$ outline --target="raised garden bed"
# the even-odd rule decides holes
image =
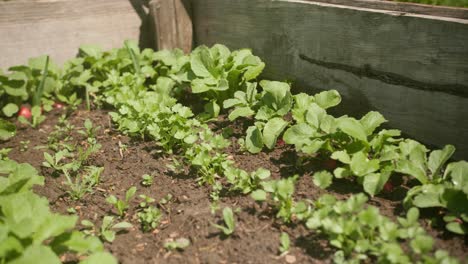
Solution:
[[[373,111],[360,121],[347,117],[323,116],[325,109],[338,105],[342,99],[335,90],[313,96],[302,94],[292,97],[287,83],[262,81],[256,89],[253,82],[265,65],[247,50],[230,53],[224,46],[200,47],[189,57],[178,52],[139,50],[129,41],[124,48],[105,53],[92,46],[83,47],[80,52],[83,59],[75,60],[61,74],[43,58],[30,61],[30,67],[48,72],[48,77],[40,74],[26,82],[32,90],[26,101],[31,103],[39,91],[30,85],[39,80],[39,87],[45,88],[42,103],[45,110],[57,98],[69,104],[66,108],[56,103],[43,122],[39,109],[29,121],[24,112],[20,112],[22,123],[16,122],[18,135],[1,144],[0,148],[12,148],[11,152],[2,156],[3,170],[13,182],[14,177],[28,178],[32,175],[14,174],[14,161],[31,163],[45,178],[45,185],[33,187],[34,192],[49,199],[51,211],[80,219],[76,228],[85,239],[101,238],[105,248],[122,263],[164,262],[169,263],[220,263],[271,263],[338,262],[342,259],[364,259],[368,262],[393,260],[397,263],[420,261],[454,261],[467,259],[465,237],[448,232],[466,232],[466,195],[463,190],[468,176],[466,161],[444,165],[453,152],[452,146],[430,153],[428,169],[421,174],[412,166],[421,166],[425,147],[415,141],[399,139],[397,131],[372,132],[385,120]],[[95,241],[81,242],[77,251],[75,238],[61,235],[59,241],[53,240],[52,250],[65,262],[81,260],[87,252],[101,252]],[[7,210],[7,203],[20,201],[18,197],[28,192],[14,184],[1,192],[3,220],[10,228],[19,215]],[[31,252],[15,249],[1,256],[7,261],[30,256]],[[247,92],[245,102],[237,101],[229,95],[237,90]],[[356,231],[336,237],[341,225]],[[7,233],[11,240],[22,234],[12,227]],[[48,241],[68,229],[47,233]],[[213,86],[211,73],[224,72]],[[230,86],[224,91],[222,76],[229,76]],[[319,135],[313,133],[313,123],[321,122]],[[116,230],[101,225],[112,218]],[[61,89],[51,89],[51,80],[59,81]],[[15,104],[9,89],[3,99]],[[90,98],[84,106],[72,98]],[[222,115],[217,115],[215,102],[220,101]],[[417,208],[408,211],[410,205],[422,207],[419,221]],[[103,263],[95,254],[88,261]],[[34,254],[46,259],[42,248]],[[441,195],[430,191],[443,186]],[[444,192],[459,195],[456,200]],[[28,239],[21,242],[30,250]],[[242,99],[242,93],[236,92],[235,98]],[[14,83],[1,79],[9,87]],[[227,207],[234,214],[230,220]],[[357,251],[356,241],[363,251]],[[441,205],[431,199],[440,199]],[[189,107],[185,108],[173,99]]]
[[[457,154],[453,145],[425,146],[393,128],[392,118],[364,107],[354,107],[357,97],[348,95],[365,82],[364,93],[368,95],[369,84],[376,84],[378,89],[392,87],[409,93],[422,91],[431,100],[443,94],[442,104],[462,104],[465,100],[463,58],[456,57],[468,51],[458,44],[465,36],[456,34],[448,41],[427,31],[429,25],[436,27],[455,26],[455,32],[466,32],[464,18],[427,18],[424,14],[395,15],[394,11],[362,9],[363,0],[344,7],[338,0],[318,1],[152,1],[149,8],[156,20],[157,44],[166,47],[178,46],[189,51],[192,43],[192,32],[184,27],[194,22],[195,44],[208,43],[187,54],[179,50],[140,50],[136,42],[126,41],[123,48],[105,51],[94,45],[81,46],[77,57],[58,67],[46,56],[33,58],[25,65],[0,72],[0,222],[0,262],[11,263],[246,263],[340,263],[349,262],[380,263],[462,263],[467,260],[468,204],[468,162],[454,160],[465,155],[465,141],[461,142],[462,154]],[[392,65],[375,64],[379,56],[358,59],[341,54],[345,60],[338,65],[328,49],[323,48],[324,34],[305,47],[306,36],[295,38],[301,29],[291,30],[288,14],[294,11],[298,19],[310,26],[315,20],[315,30],[328,25],[335,29],[346,24],[342,17],[363,23],[363,17],[385,24],[377,32],[413,32],[416,27],[422,32],[415,42],[422,43],[430,37],[442,42],[425,45],[424,51],[437,47],[448,49],[446,61],[456,61],[441,73],[428,77],[427,71],[439,69],[436,62],[426,63],[423,71],[407,74]],[[231,47],[238,47],[242,27],[256,33],[256,43],[247,43],[253,38],[244,38],[243,47],[252,44],[253,50],[230,50],[222,45],[212,45],[217,37]],[[365,54],[369,43],[381,42],[364,27],[343,39],[350,41],[363,32],[373,35],[352,48],[355,54]],[[343,97],[326,81],[338,77],[356,81],[354,75],[362,79],[350,84]],[[270,39],[262,32],[268,23],[282,26]],[[306,85],[310,81],[312,85],[324,84],[325,91],[313,95]],[[447,79],[448,85],[435,82],[437,76],[459,76]],[[411,57],[403,68],[428,59]],[[371,64],[363,70],[355,65],[370,58]],[[376,103],[390,108],[383,95]],[[235,17],[240,24],[235,27],[226,27]],[[320,46],[324,53],[309,53]],[[395,79],[408,81],[411,76],[411,82],[394,83]],[[396,39],[393,48],[404,43]],[[340,31],[331,31],[331,40]],[[222,13],[228,6],[232,13]],[[449,123],[464,118],[456,116]],[[459,123],[461,135],[465,128]]]

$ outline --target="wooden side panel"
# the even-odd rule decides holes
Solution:
[[[359,116],[370,110],[380,111],[390,121],[389,126],[401,129],[410,136],[432,145],[454,144],[458,148],[457,157],[468,157],[468,20],[428,16],[323,3],[294,0],[271,1],[257,0],[197,0],[192,3],[196,45],[222,43],[233,49],[250,48],[267,63],[264,77],[280,80],[292,80],[296,89],[314,92],[325,89],[337,89],[343,94],[344,101],[338,112]]]
[[[154,25],[156,33],[156,46],[160,49],[167,49],[180,48],[186,53],[190,52],[192,48],[193,34],[192,23],[190,15],[190,2],[181,0],[153,0],[150,4],[150,11],[154,21]]]
[[[28,58],[45,54],[49,54],[55,62],[61,63],[75,56],[81,44],[98,44],[107,49],[122,46],[125,39],[132,39],[139,40],[141,46],[147,47],[153,44],[151,22],[147,8],[143,4],[143,0],[79,0],[73,1],[65,0],[49,1],[16,1],[0,2],[0,68],[6,68],[13,65],[26,63]]]
[[[408,13],[421,14],[426,15],[455,18],[468,19],[468,8],[462,8],[443,6],[435,6],[422,4],[418,4],[409,2],[403,2],[380,0],[308,0],[311,1],[320,2],[332,4],[345,5],[357,7],[367,8],[380,10],[384,10],[395,11],[403,13],[403,14]]]

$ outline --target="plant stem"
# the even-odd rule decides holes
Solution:
[[[37,88],[33,98],[33,103],[32,101],[33,106],[40,106],[45,83],[47,77],[48,71],[49,57],[47,54],[46,59],[46,60],[42,74],[42,78]]]

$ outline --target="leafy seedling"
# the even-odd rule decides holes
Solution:
[[[228,207],[225,207],[223,210],[223,218],[225,225],[223,226],[224,225],[211,224],[215,227],[222,231],[226,236],[230,236],[235,230],[235,224],[234,215],[232,209]]]
[[[284,232],[282,232],[280,236],[280,245],[279,250],[281,254],[282,255],[287,254],[290,248],[290,239],[288,234]]]
[[[140,202],[139,206],[142,208],[148,207],[150,204],[155,202],[155,199],[146,195],[142,194],[138,196],[140,197],[139,198],[143,200],[144,201]]]
[[[122,217],[124,216],[125,212],[129,207],[129,203],[135,194],[137,190],[137,188],[133,186],[126,191],[125,198],[124,200],[117,199],[117,197],[113,195],[110,196],[106,198],[106,201],[111,204],[114,205],[118,212],[118,215]]]
[[[172,194],[168,193],[170,194],[168,194],[162,198],[159,202],[159,204],[163,204],[162,205],[169,203],[172,199],[173,198]]]
[[[153,184],[154,176],[148,174],[144,174],[142,177],[141,185],[142,184],[144,186],[151,186]]]
[[[93,189],[100,181],[101,172],[105,169],[102,167],[89,166],[85,168],[83,173],[74,177],[70,176],[67,169],[63,170],[65,176],[67,180],[67,184],[70,189],[67,192],[73,200],[80,200],[86,193],[91,193],[95,190]]]
[[[30,143],[30,141],[28,140],[24,141],[20,141],[20,151],[23,152],[27,151],[28,150],[28,146]]]
[[[141,225],[143,232],[147,232],[156,229],[157,227],[160,223],[162,216],[162,215],[161,211],[157,208],[153,206],[148,206],[141,211],[137,213],[138,219]]]
[[[87,140],[93,142],[91,143],[95,143],[97,135],[97,131],[102,128],[99,126],[97,126],[95,127],[90,119],[86,119],[84,122],[84,129],[86,130],[81,130],[77,132],[87,137]]]
[[[182,250],[189,246],[190,244],[190,240],[186,238],[179,238],[175,240],[171,239],[165,242],[163,247],[169,250]]]
[[[119,230],[132,228],[133,226],[129,222],[121,221],[123,222],[114,223],[114,217],[110,216],[104,216],[102,224],[99,231],[99,236],[104,240],[111,243],[115,240],[116,232]],[[91,235],[92,234],[96,234],[97,232],[94,223],[88,220],[84,220],[80,223],[87,228],[86,232]]]

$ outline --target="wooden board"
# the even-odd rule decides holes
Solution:
[[[143,4],[145,0],[101,0],[97,1],[91,0],[51,0],[43,1],[16,1],[0,2],[0,68],[6,68],[13,65],[26,63],[28,58],[45,54],[49,54],[55,62],[61,63],[77,54],[78,48],[81,44],[87,43],[92,44],[98,44],[105,48],[122,47],[124,39],[134,39],[140,41],[141,46],[146,47],[153,45],[152,34],[152,22],[147,9]]]
[[[345,5],[364,8],[381,10],[396,11],[404,14],[409,13],[427,15],[445,17],[457,18],[464,19],[468,19],[468,8],[462,8],[443,6],[435,6],[422,4],[418,4],[409,2],[402,2],[382,0],[310,0],[310,1],[327,3],[332,4]]]
[[[169,49],[178,48],[183,50],[184,52],[189,53],[192,49],[193,34],[191,17],[190,2],[181,0],[152,0],[149,6],[151,14],[154,20],[156,47],[159,49]]]
[[[290,0],[273,1],[255,0],[195,0],[193,4],[193,14],[195,43],[211,45],[215,43],[223,43],[233,49],[250,48],[266,62],[264,77],[279,80],[292,80],[296,90],[306,90],[312,93],[323,89],[337,89],[343,94],[344,101],[338,112],[359,116],[370,110],[380,111],[390,121],[389,126],[401,129],[410,136],[418,139],[425,143],[440,146],[447,144],[457,145],[457,158],[468,158],[468,20],[372,9],[310,1]]]

